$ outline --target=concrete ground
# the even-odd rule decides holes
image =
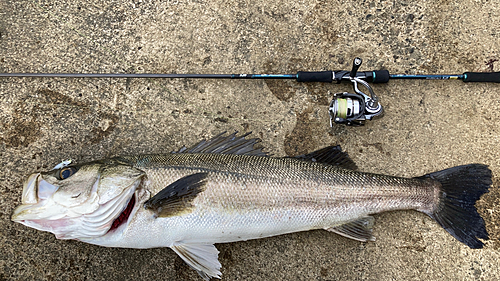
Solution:
[[[500,101],[498,84],[467,84],[460,81],[394,81],[373,87],[385,108],[385,116],[362,127],[329,126],[327,107],[333,92],[351,91],[351,85],[304,83],[289,81],[101,79],[0,78],[0,280],[201,280],[171,249],[136,250],[103,248],[74,241],[57,241],[52,234],[34,230],[10,221],[11,212],[20,202],[23,179],[30,173],[49,169],[62,160],[70,158],[80,162],[119,155],[150,153],[164,153],[225,131],[252,132],[263,140],[263,145],[276,156],[293,156],[333,144],[341,144],[363,171],[410,177],[466,163],[489,164],[494,176],[494,187],[476,204],[491,236],[484,249],[472,250],[458,242],[427,216],[413,211],[395,212],[376,215],[375,242],[359,243],[325,231],[313,231],[251,241],[218,245],[224,280],[500,280],[498,261],[500,257],[500,194],[498,187],[500,171]],[[392,73],[429,74],[462,73],[468,71],[500,71],[500,0],[412,1],[226,1],[169,0],[165,1],[44,1],[0,0],[0,72],[262,73],[294,73],[301,71],[350,69],[353,57],[360,56],[365,60],[360,70],[387,69]]]

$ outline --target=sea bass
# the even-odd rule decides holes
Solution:
[[[93,244],[109,247],[140,248],[170,247],[205,279],[221,276],[218,251],[213,244],[254,239],[313,229],[324,229],[360,241],[373,241],[372,230],[374,218],[370,215],[386,211],[413,209],[427,214],[458,240],[471,248],[483,248],[482,239],[489,239],[483,222],[474,205],[481,195],[487,192],[492,183],[490,171],[486,165],[474,164],[455,167],[414,178],[402,178],[355,171],[356,166],[337,145],[293,158],[270,157],[260,149],[254,148],[259,139],[247,139],[243,136],[221,134],[211,139],[166,155],[125,156],[75,165],[69,161],[59,164],[51,171],[33,174],[25,181],[22,193],[22,204],[13,211],[12,220],[39,230],[52,232],[58,239],[74,239]]]

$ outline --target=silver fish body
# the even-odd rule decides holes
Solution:
[[[108,246],[143,248],[169,246],[174,241],[196,240],[202,242],[221,243],[267,237],[287,233],[322,228],[326,229],[373,214],[391,210],[416,209],[430,213],[437,203],[438,185],[430,180],[406,179],[380,175],[362,173],[325,164],[303,161],[291,158],[271,158],[241,155],[207,154],[171,154],[127,159],[134,163],[142,163],[134,167],[144,171],[147,177],[144,187],[154,195],[165,188],[165,183],[173,182],[180,178],[197,173],[208,173],[206,187],[193,201],[194,209],[187,213],[158,219],[147,209],[139,208],[134,221],[140,217],[141,222],[131,223],[118,244],[102,244]],[[147,234],[139,226],[146,220],[150,230]],[[143,205],[148,196],[144,197],[137,205]],[[137,235],[141,235],[146,241],[137,241]]]
[[[54,232],[61,239],[77,239],[84,242],[110,247],[143,248],[170,247],[205,278],[220,277],[220,265],[214,244],[261,238],[288,233],[316,229],[325,229],[361,241],[375,240],[371,235],[373,219],[370,215],[386,211],[412,209],[423,212],[435,219],[456,238],[474,249],[483,246],[477,238],[487,239],[484,223],[475,210],[474,203],[491,186],[491,173],[486,166],[476,164],[457,167],[416,178],[403,178],[359,172],[344,168],[345,161],[341,160],[338,165],[317,162],[313,156],[303,159],[265,157],[250,149],[236,150],[255,144],[232,135],[220,144],[211,140],[212,148],[203,147],[166,155],[151,155],[115,158],[72,167],[65,167],[46,173],[32,175],[26,182],[23,193],[23,204],[14,211],[13,220],[41,230]],[[337,157],[341,152],[334,149],[314,156],[332,154]],[[225,154],[214,150],[221,147],[225,149],[237,147]],[[463,191],[473,186],[472,191]]]

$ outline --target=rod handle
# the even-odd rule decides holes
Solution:
[[[373,73],[372,82],[375,83],[385,83],[389,82],[390,76],[390,74],[388,70],[377,70],[372,72]]]
[[[300,82],[327,82],[331,83],[333,80],[333,71],[329,71],[311,72],[299,71],[297,74],[297,81]]]
[[[489,82],[500,83],[500,72],[472,72],[465,72],[464,75],[464,82]]]

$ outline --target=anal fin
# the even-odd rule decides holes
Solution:
[[[220,262],[218,260],[218,254],[219,252],[213,244],[202,244],[198,243],[194,244],[184,243],[175,243],[171,248],[190,266],[197,271],[200,276],[205,280],[209,280],[213,277],[221,279],[221,274],[220,270],[221,266]]]
[[[370,241],[375,241],[375,237],[372,236],[372,231],[374,223],[374,218],[371,216],[366,216],[351,222],[334,227],[326,229],[327,230],[338,234],[348,238],[363,242]]]

